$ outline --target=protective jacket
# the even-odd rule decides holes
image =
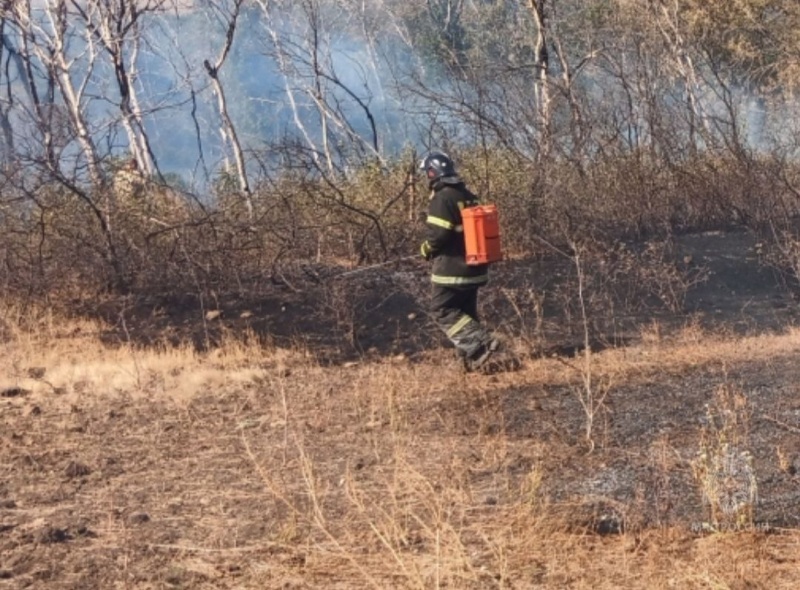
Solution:
[[[458,176],[440,178],[432,184],[433,194],[429,204],[426,222],[428,229],[427,239],[422,246],[422,254],[427,258],[433,258],[432,282],[437,285],[455,288],[464,287],[475,287],[485,284],[488,280],[488,265],[467,265],[461,212],[465,208],[479,205],[479,198],[469,191]]]

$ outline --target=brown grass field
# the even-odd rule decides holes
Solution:
[[[790,292],[773,289],[744,240],[738,254],[711,235],[701,242],[714,279],[697,287],[686,304],[697,312],[674,322],[651,317],[628,328],[623,346],[584,350],[544,344],[538,354],[524,354],[520,371],[487,375],[462,374],[421,317],[416,332],[404,326],[416,316],[403,300],[368,289],[369,306],[347,292],[334,293],[315,319],[296,291],[294,304],[278,293],[250,312],[221,301],[222,314],[196,306],[171,317],[162,309],[92,318],[80,311],[67,316],[2,304],[0,323],[0,588],[63,589],[532,589],[794,589],[800,569],[800,336]],[[340,358],[319,354],[319,344],[349,325],[364,353]],[[319,338],[259,338],[244,325],[275,335],[283,328],[321,325]],[[365,321],[382,333],[410,335],[417,349],[408,353],[361,330]],[[484,302],[491,318],[494,303],[515,295],[501,277]],[[531,344],[521,331],[508,343],[522,352]],[[536,321],[524,313],[521,296],[514,300],[520,322]],[[208,340],[214,327],[214,346],[197,346],[195,333]]]
[[[518,373],[465,376],[447,368],[449,353],[436,349],[414,363],[400,356],[324,367],[301,350],[253,345],[233,339],[209,353],[189,349],[103,345],[92,321],[58,321],[45,315],[32,331],[8,323],[0,354],[0,588],[102,589],[417,588],[796,588],[800,554],[797,507],[800,460],[799,331],[756,336],[719,336],[691,327],[660,338],[646,333],[639,344],[579,358],[529,358]],[[747,485],[727,470],[709,474],[708,454],[724,454],[727,443],[748,454],[759,495],[712,514],[715,498]],[[599,401],[590,446],[581,404],[589,361]]]

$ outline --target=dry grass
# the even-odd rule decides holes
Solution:
[[[581,366],[562,358],[529,360],[517,374],[467,377],[442,368],[444,353],[432,352],[429,361],[413,364],[398,359],[336,367],[319,367],[302,351],[271,349],[233,339],[215,352],[200,355],[188,347],[145,349],[100,344],[97,325],[42,316],[25,327],[6,313],[7,340],[0,345],[1,422],[0,437],[0,588],[65,588],[794,588],[800,552],[795,530],[767,531],[751,526],[735,532],[700,534],[689,523],[630,527],[604,536],[576,517],[592,502],[577,484],[572,495],[554,494],[555,481],[574,465],[602,471],[614,449],[596,449],[591,458],[566,424],[551,436],[520,436],[511,422],[527,409],[569,404],[555,393],[579,383]],[[773,363],[798,355],[800,332],[745,338],[713,336],[692,328],[668,338],[650,336],[639,346],[592,354],[596,378],[629,388],[659,380],[679,380],[709,366],[737,367],[743,363]],[[501,392],[527,391],[523,405],[509,407]],[[637,521],[633,504],[625,507],[627,524]]]

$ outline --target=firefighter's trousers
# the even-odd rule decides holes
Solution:
[[[451,288],[434,284],[432,289],[431,306],[431,314],[436,323],[454,345],[460,356],[470,360],[481,354],[490,341],[490,336],[480,323],[477,311],[478,287]]]

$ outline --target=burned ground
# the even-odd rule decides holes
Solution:
[[[426,315],[429,290],[427,264],[405,259],[364,269],[309,264],[293,266],[225,293],[169,295],[153,293],[75,301],[70,312],[103,320],[106,326],[103,338],[110,344],[130,343],[140,345],[190,342],[200,350],[218,346],[227,335],[249,333],[265,342],[282,346],[304,345],[322,362],[337,363],[396,354],[417,355],[445,342]],[[655,323],[668,330],[695,321],[704,328],[746,335],[785,328],[799,318],[795,294],[787,272],[765,262],[764,245],[748,230],[689,234],[659,241],[613,245],[614,251],[590,252],[585,263],[588,322],[594,349],[638,341],[643,327]],[[577,304],[575,262],[566,254],[548,250],[539,257],[508,260],[493,266],[491,285],[482,291],[482,311],[488,323],[512,339],[521,339],[529,354],[573,353],[584,345],[584,322]]]

